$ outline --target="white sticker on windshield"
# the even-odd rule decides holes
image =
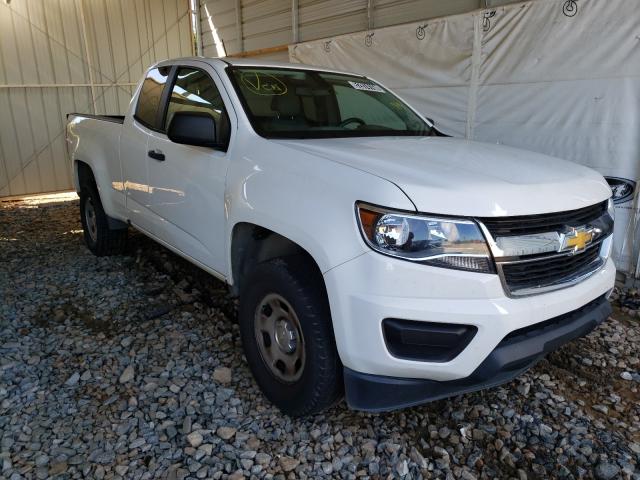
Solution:
[[[354,89],[373,92],[384,93],[384,90],[379,86],[375,84],[371,83],[367,83],[348,81],[348,82]]]

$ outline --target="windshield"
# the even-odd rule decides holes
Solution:
[[[430,126],[393,94],[376,83],[364,77],[306,70],[259,67],[229,67],[229,74],[246,112],[257,133],[268,138],[318,138],[407,135],[414,136],[423,136],[430,134]]]

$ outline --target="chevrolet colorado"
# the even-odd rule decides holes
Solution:
[[[607,298],[614,284],[615,268],[610,256],[614,214],[609,186],[597,172],[566,161],[508,147],[449,138],[439,133],[430,121],[379,83],[363,76],[300,65],[229,59],[186,58],[161,62],[149,68],[137,88],[125,117],[69,114],[67,139],[87,247],[97,255],[115,254],[123,250],[130,225],[222,280],[239,296],[239,324],[247,362],[259,386],[273,403],[289,415],[306,415],[329,407],[345,394],[349,407],[382,412],[506,383],[562,345],[591,331],[611,313]]]

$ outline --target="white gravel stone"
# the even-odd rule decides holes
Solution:
[[[288,472],[292,471],[298,466],[300,462],[298,459],[286,456],[281,457],[277,460],[279,465],[285,473]]]
[[[200,450],[203,452],[204,456],[208,457],[211,456],[213,449],[213,445],[211,444],[203,444],[198,447],[198,450]]]
[[[257,454],[255,458],[256,463],[258,463],[264,466],[264,465],[268,465],[271,461],[271,456],[265,453],[261,452]]]
[[[69,386],[73,386],[77,384],[80,378],[80,374],[78,372],[74,372],[71,377],[69,377],[65,383],[65,384]]]
[[[129,468],[128,466],[124,465],[119,465],[115,467],[115,470],[118,475],[123,476],[126,474]]]
[[[203,436],[200,432],[196,431],[191,433],[187,436],[187,440],[190,445],[195,448],[199,447],[202,444],[203,440]]]
[[[227,384],[231,382],[231,369],[224,367],[219,367],[214,370],[213,379],[217,382],[223,384]]]
[[[123,384],[129,382],[133,380],[135,376],[135,371],[133,366],[131,365],[130,365],[126,367],[122,373],[119,378],[119,383]]]
[[[223,426],[224,427],[219,427],[216,431],[217,436],[218,436],[224,440],[228,440],[235,436],[237,430],[235,429],[236,428]]]

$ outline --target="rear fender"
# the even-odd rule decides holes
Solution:
[[[125,206],[125,199],[119,153],[120,136],[122,125],[116,123],[78,116],[72,116],[67,126],[67,144],[74,174],[74,187],[79,194],[87,174],[85,168],[90,171],[99,194],[105,213],[115,219],[126,221],[127,217]]]

